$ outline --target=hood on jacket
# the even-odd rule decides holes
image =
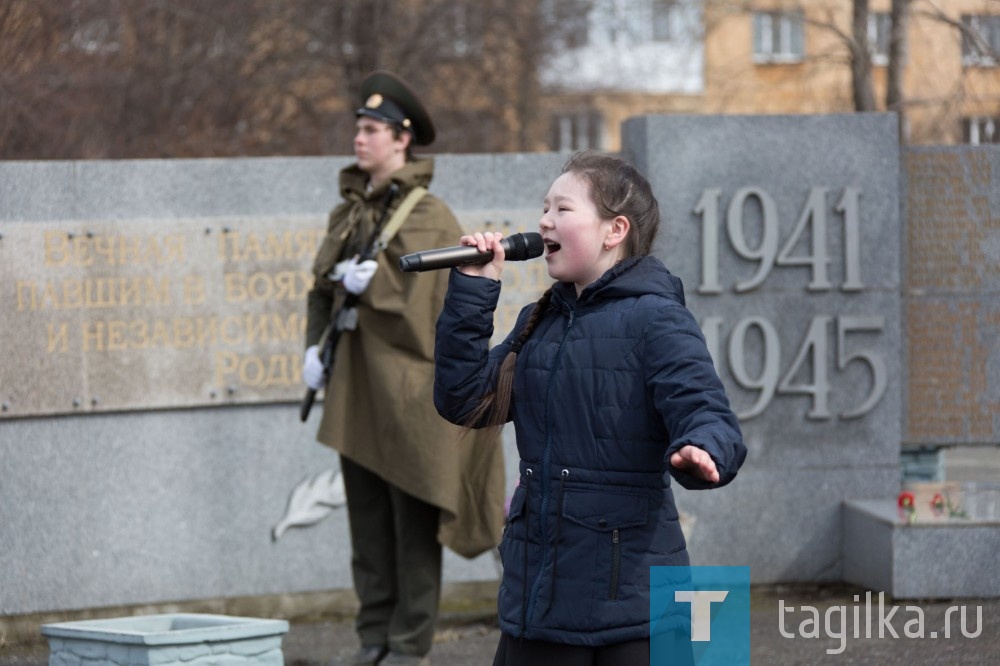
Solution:
[[[653,256],[627,258],[617,263],[592,284],[588,285],[577,298],[574,284],[566,282],[559,282],[553,287],[554,293],[562,301],[568,304],[583,304],[653,294],[673,300],[682,305],[686,305],[682,281],[671,273],[659,259]]]

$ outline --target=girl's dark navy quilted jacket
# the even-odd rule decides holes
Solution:
[[[520,481],[512,499],[502,542],[503,577],[498,599],[500,628],[511,636],[573,644],[600,645],[645,638],[649,636],[649,566],[689,564],[670,484],[671,475],[685,488],[710,488],[730,483],[747,454],[742,435],[697,324],[685,306],[682,283],[655,257],[625,259],[577,296],[573,284],[554,284],[550,307],[518,355],[511,408],[519,454]],[[447,299],[437,324],[435,402],[440,415],[459,425],[482,395],[491,391],[495,371],[534,305],[524,307],[512,332],[501,345],[488,349],[501,283],[452,271]],[[687,443],[708,451],[718,468],[721,482],[712,485],[670,467],[668,456]]]

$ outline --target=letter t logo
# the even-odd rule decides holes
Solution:
[[[728,591],[690,590],[675,590],[674,595],[674,601],[691,603],[691,642],[707,642],[711,640],[711,603],[724,601],[728,595]]]

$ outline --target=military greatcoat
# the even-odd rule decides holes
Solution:
[[[439,417],[433,402],[435,324],[447,290],[448,270],[402,273],[397,266],[400,256],[418,251],[456,245],[463,230],[445,203],[429,192],[419,201],[384,251],[377,256],[379,267],[367,290],[359,297],[357,329],[343,333],[337,345],[332,375],[326,388],[318,440],[402,490],[442,510],[437,540],[462,556],[473,557],[497,545],[503,528],[504,463],[500,438],[473,431],[462,437],[462,430]],[[338,261],[356,255],[369,241],[382,213],[389,183],[367,192],[367,174],[352,164],[340,172],[341,203],[330,214],[327,233],[314,263],[315,284],[308,297],[307,346],[317,344],[343,299],[343,287],[328,277]],[[400,190],[390,207],[390,214],[415,186],[427,187],[433,175],[433,159],[411,160],[391,177]]]

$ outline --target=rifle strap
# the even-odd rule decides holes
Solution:
[[[392,215],[381,232],[378,239],[375,244],[374,253],[380,252],[385,249],[412,210],[428,191],[425,187],[419,186],[415,186],[407,195]]]
[[[372,249],[372,257],[384,250],[415,206],[428,191],[425,187],[415,186],[407,195],[382,229]],[[330,324],[325,330],[318,344],[323,348],[327,339],[335,329],[342,330],[355,330],[357,323],[357,312],[353,303],[344,303],[334,315]],[[334,280],[339,279],[332,276],[332,271],[330,279]]]

